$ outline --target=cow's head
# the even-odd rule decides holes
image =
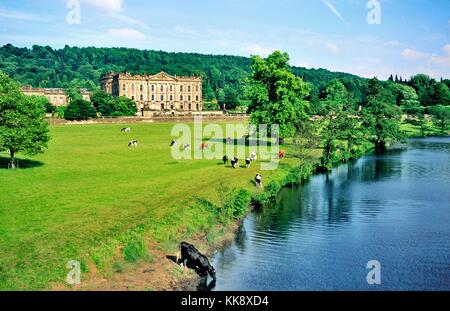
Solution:
[[[216,271],[214,267],[212,266],[210,266],[209,271],[208,271],[210,275],[213,279],[214,280],[216,280]]]

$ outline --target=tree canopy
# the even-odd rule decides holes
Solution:
[[[0,71],[0,151],[8,151],[10,158],[10,167],[15,169],[16,165],[15,156],[19,151],[29,155],[33,155],[44,152],[50,138],[48,124],[45,120],[45,111],[41,101],[36,96],[25,96],[20,90],[19,84]]]

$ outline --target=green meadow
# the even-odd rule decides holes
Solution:
[[[220,201],[221,188],[245,188],[252,192],[260,191],[251,182],[258,171],[263,174],[265,181],[284,177],[294,159],[284,159],[278,170],[261,172],[259,163],[248,168],[232,169],[216,160],[174,160],[169,146],[173,124],[126,124],[67,125],[51,126],[51,140],[46,153],[30,158],[18,155],[20,170],[6,170],[7,153],[0,154],[0,290],[33,289],[49,289],[58,284],[63,284],[68,270],[65,266],[69,260],[81,261],[82,271],[96,271],[107,275],[113,272],[113,266],[151,256],[151,250],[146,247],[149,243],[167,252],[174,253],[179,240],[201,232],[213,234],[218,222],[211,207]],[[128,148],[127,144],[132,138],[139,141],[138,148]],[[120,129],[126,126],[132,127],[132,133],[121,133]],[[192,148],[198,148],[199,142]]]

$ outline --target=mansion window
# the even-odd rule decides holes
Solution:
[[[174,91],[173,90],[173,86],[171,84],[170,86],[170,92]]]
[[[143,95],[141,93],[140,98],[140,100],[143,101]]]
[[[164,90],[164,88],[162,84],[160,89],[162,93]]]
[[[164,110],[165,108],[165,106],[163,102],[161,105],[161,110]]]
[[[151,98],[153,102],[155,99],[155,95],[152,95]]]
[[[131,90],[133,94],[135,91],[135,87],[133,83],[131,86]]]
[[[183,85],[180,85],[180,92],[183,92]]]
[[[190,102],[188,105],[188,110],[191,110],[192,109],[191,104]]]
[[[143,92],[143,85],[141,83],[140,87],[140,91]]]
[[[125,91],[126,91],[126,84],[123,84],[122,90]]]
[[[164,99],[164,95],[161,95],[161,101],[165,100]]]
[[[183,110],[184,108],[183,104],[180,104],[180,110]]]
[[[151,85],[151,91],[154,92],[155,90],[155,86],[153,85]]]
[[[171,105],[171,110],[175,109],[174,108],[174,105],[172,103]]]
[[[180,101],[183,101],[183,95],[180,95]]]
[[[64,98],[60,97],[59,102],[60,105],[64,104],[63,103],[63,99]]]
[[[191,86],[189,84],[188,88],[188,92],[191,92]]]
[[[191,100],[191,96],[189,94],[188,99],[189,102]]]
[[[173,95],[170,95],[170,101],[174,100],[173,99]]]
[[[199,110],[199,104],[196,104],[196,110]]]
[[[196,92],[200,91],[199,90],[199,88],[197,84],[196,86]]]
[[[136,98],[133,96],[131,96],[131,99],[134,100]]]
[[[199,100],[199,96],[197,94],[196,99],[197,102]]]

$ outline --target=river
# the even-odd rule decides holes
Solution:
[[[214,290],[276,290],[450,290],[450,138],[410,139],[408,143],[395,147],[380,155],[371,154],[333,169],[332,173],[315,175],[302,186],[283,189],[273,206],[247,216],[239,233],[231,245],[214,256],[213,263],[217,271],[217,283]],[[381,284],[369,285],[366,276],[372,269],[365,267],[370,260],[377,260],[380,264]]]

